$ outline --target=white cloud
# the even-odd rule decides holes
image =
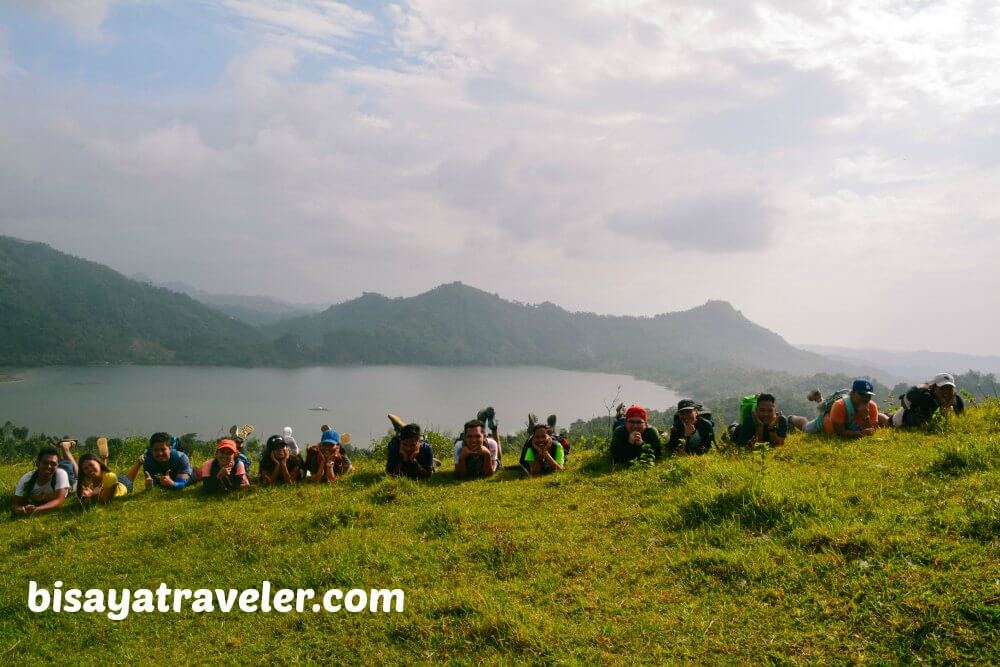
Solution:
[[[0,219],[7,230],[41,238],[127,270],[184,279],[218,291],[272,293],[298,300],[340,300],[370,289],[403,295],[457,278],[526,302],[548,299],[569,307],[609,312],[657,312],[724,297],[792,340],[895,345],[928,298],[965,323],[954,346],[991,350],[987,316],[961,312],[958,294],[971,286],[988,300],[976,311],[995,311],[999,205],[984,195],[1000,175],[995,147],[1000,131],[995,33],[1000,20],[993,7],[952,0],[918,6],[902,2],[616,3],[420,0],[364,12],[338,3],[262,4],[236,0],[226,4],[254,47],[234,55],[218,85],[188,100],[130,100],[127,91],[54,90],[19,84],[0,113],[0,154],[30,158],[0,159]],[[824,288],[860,266],[875,277],[863,284],[863,299],[849,290]],[[869,327],[828,326],[829,313],[856,313]],[[303,79],[299,70],[316,54],[334,55]],[[619,300],[626,285],[649,296],[638,304]],[[942,347],[921,329],[912,346]],[[219,257],[248,257],[217,271]],[[146,267],[145,252],[162,261]]]

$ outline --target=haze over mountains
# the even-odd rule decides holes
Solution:
[[[0,366],[99,363],[278,365],[332,364],[543,365],[563,368],[620,371],[652,377],[674,377],[687,373],[707,374],[738,366],[806,375],[818,372],[873,372],[869,365],[848,364],[796,348],[775,333],[753,323],[724,301],[711,301],[691,310],[648,317],[623,317],[569,312],[549,302],[533,305],[505,301],[498,296],[456,282],[413,297],[388,298],[373,292],[318,312],[256,328],[184,294],[132,280],[104,266],[65,254],[43,245],[0,236],[0,303],[6,326],[0,341]]]

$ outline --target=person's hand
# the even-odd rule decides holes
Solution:
[[[874,434],[875,429],[870,427],[861,430],[861,434],[864,436],[870,436]]]
[[[753,435],[748,441],[748,446],[752,448],[755,447],[758,441],[756,435]]]
[[[217,474],[217,478],[221,480],[229,476],[231,472],[233,466],[221,466],[220,464],[219,470]]]
[[[637,431],[632,431],[629,436],[629,440],[630,444],[634,445],[638,445],[642,444],[642,434]]]
[[[30,506],[24,505],[13,508],[14,509],[14,513],[17,514],[22,515],[27,514],[28,508]]]
[[[169,488],[174,488],[175,484],[174,480],[170,476],[169,472],[160,476],[159,481],[160,486],[163,486]]]
[[[684,426],[685,437],[688,437],[694,434],[695,430],[696,430],[694,422],[689,423],[685,421]]]

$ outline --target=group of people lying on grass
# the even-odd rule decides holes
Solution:
[[[82,504],[105,503],[131,493],[141,472],[146,487],[175,491],[200,483],[208,493],[227,493],[251,486],[251,461],[241,447],[252,427],[231,430],[232,437],[217,440],[215,454],[196,469],[171,435],[161,432],[150,437],[149,446],[127,472],[117,474],[109,469],[107,439],[98,438],[97,453],[84,453],[77,462],[71,449],[77,441],[66,439],[42,449],[36,458],[36,469],[22,476],[16,486],[12,506],[13,516],[36,514],[60,507],[72,491]],[[928,383],[911,387],[901,398],[901,408],[890,416],[879,412],[870,380],[856,379],[850,389],[837,392],[824,400],[817,390],[808,397],[819,404],[816,418],[782,414],[773,395],[764,392],[744,399],[739,420],[728,427],[729,438],[739,447],[782,446],[792,426],[806,433],[824,432],[847,438],[871,436],[877,428],[915,427],[925,424],[937,413],[963,414],[964,404],[951,374],[941,373]],[[657,460],[666,453],[681,455],[704,455],[717,443],[712,415],[690,398],[679,401],[670,430],[662,434],[648,422],[648,411],[640,406],[620,406],[610,444],[612,462],[623,465],[648,455]],[[303,458],[289,428],[267,440],[258,468],[259,484],[332,483],[354,470],[340,433],[324,425],[318,444],[307,447]],[[493,414],[467,422],[454,445],[454,475],[460,479],[489,478],[499,469],[502,451]],[[391,476],[420,480],[430,478],[440,465],[419,426],[389,415],[397,434],[388,442],[385,472]],[[521,450],[519,466],[533,477],[563,471],[570,447],[566,435],[555,435],[555,416],[544,422],[529,421],[528,437]]]
[[[32,515],[58,508],[74,492],[82,505],[105,503],[133,492],[137,479],[142,475],[146,489],[178,491],[200,483],[207,493],[226,493],[248,488],[251,484],[251,461],[242,448],[243,438],[239,435],[217,440],[214,455],[198,467],[192,466],[189,456],[178,447],[178,442],[167,433],[159,432],[150,437],[148,447],[127,472],[115,473],[109,467],[107,438],[98,438],[97,453],[84,453],[77,461],[72,450],[78,441],[64,438],[57,446],[45,446],[36,457],[36,469],[22,476],[16,486],[12,506],[13,516]],[[331,483],[352,472],[354,467],[343,447],[341,433],[324,426],[319,443],[305,449],[305,457],[301,456],[288,428],[284,436],[274,435],[267,439],[258,467],[257,483],[265,486],[300,483]],[[396,423],[396,434],[388,444],[385,471],[390,476],[419,480],[429,478],[440,466],[419,425]],[[466,423],[454,447],[454,474],[459,479],[489,478],[498,470],[501,452],[495,425],[492,438],[487,435],[485,422],[475,419]],[[555,436],[549,423],[533,424],[521,454],[521,465],[528,474],[535,476],[564,470],[568,443],[565,437]]]
[[[730,424],[727,430],[731,441],[737,446],[754,448],[759,445],[782,446],[790,429],[794,427],[806,433],[827,433],[846,438],[858,438],[874,435],[876,428],[899,428],[923,426],[937,413],[961,415],[964,411],[964,401],[957,392],[954,377],[948,373],[941,373],[929,382],[911,387],[900,399],[901,408],[890,415],[880,412],[874,399],[874,385],[868,379],[856,379],[850,389],[837,392],[824,399],[818,390],[811,392],[808,399],[817,403],[817,417],[782,415],[772,394],[764,393],[746,397],[741,404],[740,419]],[[683,399],[678,404],[671,428],[663,434],[648,424],[648,412],[640,406],[620,407],[611,440],[611,455],[614,463],[619,464],[632,462],[647,454],[658,460],[664,452],[677,455],[693,455],[704,454],[715,445],[715,426],[711,415],[692,399]]]

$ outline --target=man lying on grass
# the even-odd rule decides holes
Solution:
[[[179,491],[195,481],[192,468],[187,455],[172,448],[170,435],[161,431],[150,436],[149,449],[140,460],[145,472],[146,488],[158,488]]]
[[[644,445],[648,444],[652,450],[654,457],[658,460],[661,455],[662,445],[659,433],[656,429],[648,425],[648,414],[645,408],[634,405],[626,409],[624,426],[616,428],[612,434],[611,447],[612,461],[617,464],[627,463],[638,458],[642,455]]]
[[[473,479],[489,477],[493,475],[496,470],[498,462],[498,446],[495,440],[486,437],[485,424],[477,419],[467,422],[464,426],[462,439],[455,443],[455,475],[457,479]]]
[[[413,423],[402,426],[398,434],[389,442],[385,469],[387,474],[394,477],[405,477],[411,479],[427,479],[432,475],[434,468],[433,451],[429,443],[422,439],[420,425]]]
[[[59,466],[60,458],[59,452],[55,447],[47,446],[41,449],[36,458],[36,470],[27,473],[21,477],[16,485],[12,505],[12,516],[30,516],[57,508],[64,502],[70,489],[70,483],[66,470]]]
[[[520,458],[520,464],[531,477],[535,477],[564,470],[565,460],[564,448],[561,443],[555,440],[552,436],[550,428],[547,423],[535,423],[530,438],[523,446]]]
[[[880,415],[880,422],[890,427],[919,427],[930,421],[937,412],[946,415],[961,415],[964,411],[964,401],[957,392],[954,377],[948,373],[939,373],[931,382],[911,387],[900,399],[902,408],[891,415]]]
[[[832,397],[820,403],[819,415],[815,420],[800,416],[789,416],[789,423],[807,433],[825,432],[846,438],[856,438],[872,436],[879,425],[879,417],[878,406],[872,398],[874,394],[874,385],[868,379],[855,379],[850,390],[846,395],[831,401]],[[817,391],[810,394],[810,400],[822,401]]]
[[[667,445],[668,451],[678,455],[692,454],[699,455],[707,453],[715,443],[714,423],[709,417],[709,413],[702,414],[701,410],[703,406],[690,399],[683,399],[679,402],[669,434]]]
[[[788,429],[788,419],[777,410],[775,397],[767,393],[757,394],[755,408],[733,431],[731,435],[733,442],[739,446],[753,448],[759,444],[767,444],[771,446],[780,446],[784,444]]]

